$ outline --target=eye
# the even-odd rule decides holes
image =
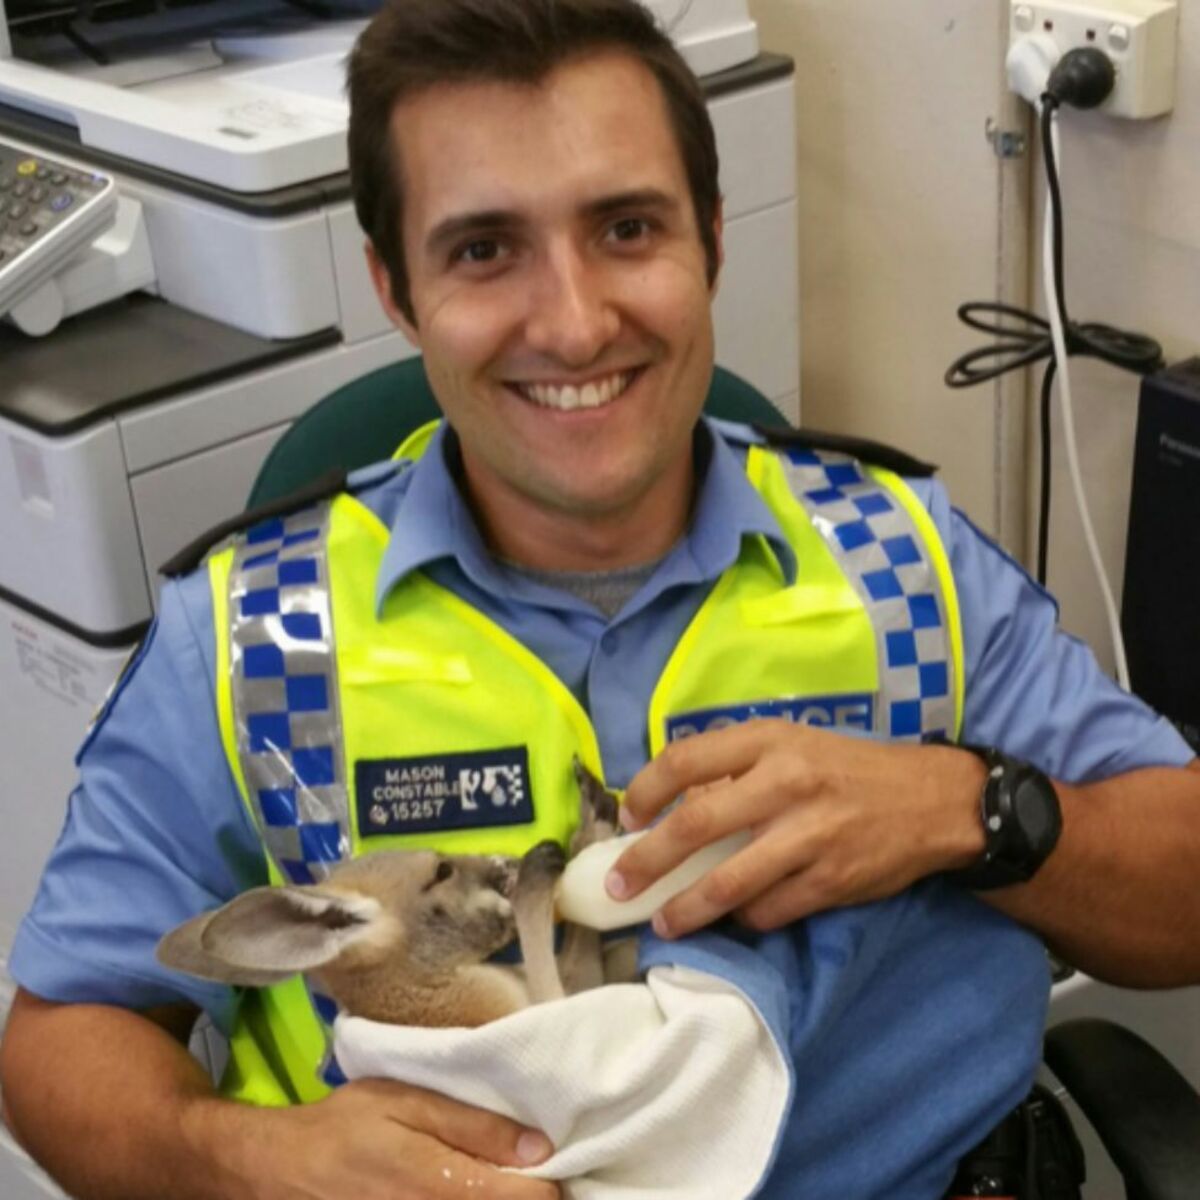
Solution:
[[[650,222],[643,218],[637,217],[628,217],[617,220],[610,228],[610,236],[617,242],[633,242],[648,236],[652,228]]]
[[[498,240],[493,238],[480,238],[467,243],[456,249],[453,255],[454,261],[475,265],[492,263],[498,260],[503,252],[503,248]]]
[[[452,877],[455,869],[453,865],[450,861],[444,859],[438,862],[434,875],[425,885],[421,890],[426,892],[430,890],[438,884],[444,882]]]

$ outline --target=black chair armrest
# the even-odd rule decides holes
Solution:
[[[1193,1200],[1200,1195],[1200,1097],[1186,1079],[1155,1049],[1128,1029],[1100,1019],[1081,1019],[1064,1022],[1048,1031],[1045,1042],[1045,1060],[1090,1122],[1125,1180],[1129,1200]]]

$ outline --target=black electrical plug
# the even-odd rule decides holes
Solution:
[[[1116,81],[1115,68],[1110,58],[1102,51],[1094,47],[1070,49],[1055,65],[1046,84],[1046,94],[1059,104],[1067,104],[1080,109],[1094,108],[1104,102],[1112,92]]]

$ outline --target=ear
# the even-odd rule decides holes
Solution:
[[[716,273],[710,288],[711,295],[715,298],[719,289],[721,275],[725,260],[723,237],[724,226],[723,209],[723,199],[718,199],[713,222],[716,252]]]
[[[261,887],[245,893],[214,912],[202,914],[165,936],[158,945],[157,958],[166,966],[212,980],[242,986],[266,986],[330,962],[367,931],[382,911],[377,901],[366,896],[341,894],[310,887]]]
[[[369,239],[364,242],[364,250],[367,266],[371,281],[380,303],[389,320],[400,330],[412,345],[420,349],[419,331],[415,325],[396,304],[390,273]]]

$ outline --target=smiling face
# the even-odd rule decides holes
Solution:
[[[602,568],[648,560],[667,550],[686,525],[693,483],[692,433],[706,394],[713,364],[712,295],[685,171],[658,85],[649,71],[630,56],[613,51],[571,61],[535,85],[488,82],[438,85],[399,103],[391,132],[404,188],[404,238],[416,324],[409,323],[393,304],[385,268],[369,253],[373,279],[389,314],[423,352],[431,384],[460,441],[469,496],[493,549],[519,562],[558,569]]]

